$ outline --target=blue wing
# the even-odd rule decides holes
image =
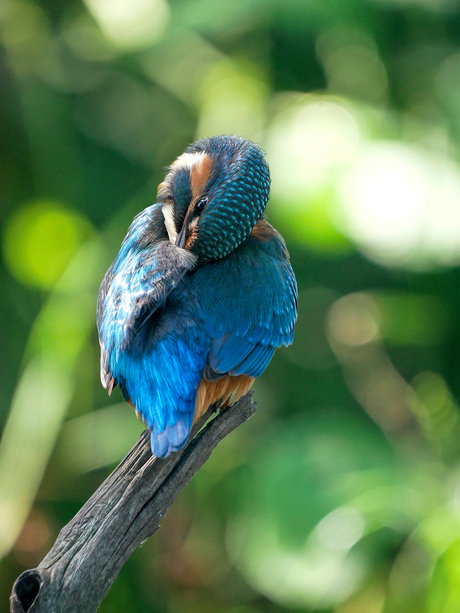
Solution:
[[[117,257],[104,278],[98,300],[98,326],[101,348],[101,378],[104,386],[111,390],[114,384],[119,384],[125,396],[140,413],[151,432],[152,452],[157,456],[163,457],[180,448],[189,434],[196,403],[196,392],[209,348],[210,340],[205,331],[200,309],[190,289],[190,282],[184,277],[195,266],[196,258],[190,253],[175,246],[165,237],[161,205],[154,205],[141,213],[133,222]]]
[[[217,379],[224,374],[259,377],[270,361],[277,346],[292,344],[294,325],[297,315],[297,285],[282,237],[263,220],[262,232],[253,232],[243,244],[230,255],[220,261],[198,269],[193,275],[202,308],[207,331],[212,340],[204,377],[209,380]]]

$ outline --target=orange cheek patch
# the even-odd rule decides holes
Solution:
[[[192,230],[186,242],[185,249],[190,250],[194,243],[197,238],[197,234],[196,230]]]
[[[192,190],[192,202],[202,194],[205,188],[210,176],[212,168],[212,162],[209,155],[204,155],[202,159],[191,167],[190,172],[190,182]]]

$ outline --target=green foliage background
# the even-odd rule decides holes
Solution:
[[[169,164],[197,137],[236,132],[263,145],[272,171],[272,197],[266,213],[286,239],[299,283],[299,319],[293,348],[279,350],[255,388],[259,413],[224,442],[175,503],[158,533],[131,557],[101,607],[101,612],[217,613],[308,612],[353,613],[454,613],[460,601],[460,304],[460,5],[454,0],[4,0],[0,4],[0,207],[1,228],[0,295],[0,600],[5,606],[15,576],[39,562],[65,524],[134,443],[141,427],[117,390],[109,400],[100,386],[95,311],[98,286],[134,214],[155,201],[156,187]]]

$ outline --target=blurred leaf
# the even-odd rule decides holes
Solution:
[[[449,328],[450,318],[446,305],[436,296],[413,294],[406,291],[400,294],[381,291],[371,293],[378,305],[380,318],[380,331],[386,342],[393,345],[436,345],[442,341]]]
[[[145,426],[138,421],[129,406],[124,403],[119,405],[114,405],[70,420],[64,425],[57,452],[57,461],[64,469],[74,474],[82,473],[108,466],[117,464],[132,446]]]
[[[287,240],[295,241],[304,247],[308,247],[324,257],[333,257],[342,256],[353,251],[353,246],[349,239],[337,230],[331,220],[330,210],[332,194],[324,192],[308,199],[308,206],[304,197],[297,199],[291,198],[288,205],[273,198],[269,207],[269,214],[272,213],[274,222],[286,236]]]
[[[251,469],[251,485],[243,490],[240,511],[237,517],[230,521],[227,542],[231,555],[252,586],[276,601],[294,606],[313,606],[325,608],[350,596],[358,587],[366,574],[360,557],[349,550],[365,531],[365,519],[359,511],[345,506],[357,487],[347,488],[348,477],[361,471],[375,470],[382,480],[386,480],[393,463],[390,448],[381,435],[367,423],[326,408],[322,413],[310,413],[280,425],[263,437],[253,452],[249,465]]]
[[[28,205],[15,212],[8,222],[3,239],[3,248],[6,260],[12,273],[23,283],[43,289],[51,289],[59,279],[79,247],[92,233],[91,224],[80,215],[55,202],[39,201]]]
[[[452,543],[439,559],[435,567],[432,579],[430,583],[429,601],[429,613],[457,613],[460,600],[460,539]]]

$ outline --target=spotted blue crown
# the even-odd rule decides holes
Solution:
[[[204,211],[200,220],[199,240],[192,250],[198,257],[201,262],[216,260],[229,254],[245,239],[265,210],[270,191],[270,174],[264,153],[258,145],[236,136],[218,136],[199,141],[186,151],[190,153],[203,152],[209,153],[213,160],[212,174],[208,185],[209,205]]]

